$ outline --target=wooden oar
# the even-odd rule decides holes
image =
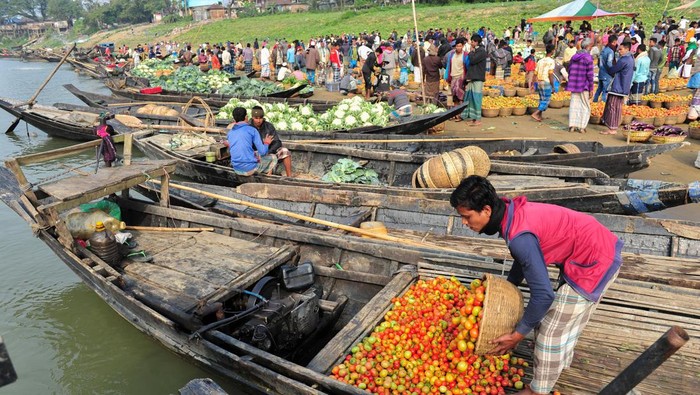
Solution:
[[[366,236],[373,238],[420,247],[439,248],[454,252],[461,252],[448,248],[409,240],[388,235],[377,234],[367,230],[320,219],[267,206],[209,192],[194,188],[172,183],[168,185],[173,188],[232,203],[242,205],[256,209],[305,221]],[[160,185],[160,181],[153,179],[149,181]]]
[[[12,107],[20,107],[24,105],[29,105],[30,109],[40,93],[52,78],[59,69],[61,65],[65,62],[70,53],[75,49],[76,45],[75,42],[71,47],[65,54],[58,64],[30,99],[25,103],[14,106]],[[22,118],[21,114],[10,126],[5,133],[6,134],[12,133]]]

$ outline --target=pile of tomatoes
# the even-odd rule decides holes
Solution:
[[[475,279],[468,288],[455,278],[438,277],[432,280],[419,280],[402,296],[393,300],[393,307],[385,316],[385,320],[367,337],[354,347],[341,365],[333,367],[331,377],[376,394],[505,394],[506,387],[523,388],[524,367],[529,366],[523,359],[509,356],[476,356],[473,352],[479,333],[479,323],[483,314],[482,307],[487,284]]]

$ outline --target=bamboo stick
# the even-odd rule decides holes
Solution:
[[[207,227],[193,228],[174,228],[162,227],[140,226],[126,226],[125,230],[144,231],[171,232],[191,232],[210,231],[212,232],[216,229]]]
[[[463,141],[490,141],[513,140],[546,140],[546,137],[520,137],[516,138],[510,137],[468,138],[464,137],[457,137],[453,138],[437,138],[415,139],[339,139],[333,140],[329,139],[305,140],[290,140],[287,142],[297,143],[320,144],[337,144],[360,143],[402,143],[425,142],[440,142]]]
[[[417,242],[393,236],[374,233],[370,231],[355,227],[324,220],[263,205],[205,191],[177,184],[170,183],[170,187],[181,190],[199,194],[204,196],[265,211],[325,226],[382,240],[405,244],[420,247],[439,248],[454,252],[461,252],[447,248],[426,243]],[[160,183],[157,179],[150,182]]]
[[[135,129],[147,129],[166,130],[189,131],[205,132],[218,133],[222,134],[227,133],[227,129],[205,127],[187,126],[165,125],[156,125],[143,124],[139,125],[129,125],[130,128]]]

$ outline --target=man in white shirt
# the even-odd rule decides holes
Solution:
[[[260,51],[261,77],[263,79],[270,79],[270,53],[267,47],[266,42],[263,42],[262,47]]]
[[[224,71],[229,72],[233,72],[233,69],[231,63],[231,53],[229,49],[224,49],[222,52],[221,56],[222,60],[222,67]]]
[[[686,29],[687,29],[689,21],[688,19],[687,19],[683,16],[682,15],[679,23],[679,27],[684,33]]]

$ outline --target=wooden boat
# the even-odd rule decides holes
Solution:
[[[98,114],[62,111],[50,106],[34,105],[30,108],[18,100],[4,98],[0,100],[0,108],[14,116],[20,118],[29,124],[45,132],[49,135],[73,140],[84,141],[96,139],[97,137],[94,132],[94,128],[98,123]]]
[[[121,104],[135,102],[183,103],[187,103],[193,96],[201,97],[207,104],[213,108],[219,108],[224,106],[229,103],[230,98],[223,95],[209,94],[205,95],[165,94],[150,95],[138,93],[132,89],[129,93],[123,92],[109,88],[116,96],[109,96],[83,91],[70,84],[66,84],[64,87],[86,104],[92,107],[103,108],[112,107],[116,104]],[[324,111],[331,108],[337,104],[337,102],[324,100],[290,97],[292,98],[282,98],[266,96],[264,97],[255,97],[255,99],[261,102],[272,103],[287,103],[291,105],[298,104],[303,105],[312,104],[316,111]]]
[[[378,126],[367,126],[350,129],[341,129],[333,131],[319,132],[301,132],[309,136],[313,136],[317,138],[330,138],[334,136],[355,135],[366,135],[393,136],[399,134],[411,135],[418,134],[443,123],[461,112],[467,106],[463,104],[443,112],[416,116],[407,121],[399,123],[393,122],[384,127]],[[166,116],[147,114],[138,114],[137,109],[149,103],[159,104],[156,102],[143,102],[134,101],[125,103],[115,103],[121,105],[109,107],[84,107],[61,103],[57,107],[64,110],[98,113],[107,109],[111,112],[117,112],[135,116],[147,124],[162,125],[176,125],[182,121],[182,116]],[[88,92],[89,97],[71,85],[64,86],[79,97],[83,96],[86,103],[107,103],[107,97],[98,98],[102,95],[90,94]],[[203,108],[199,107],[188,110],[188,123],[194,126],[204,126],[200,119],[207,115]],[[233,119],[215,119],[216,126],[225,127],[231,123]],[[178,111],[182,111],[184,105],[177,103],[163,104]],[[281,135],[297,133],[280,130]]]
[[[521,163],[537,163],[597,168],[611,177],[626,177],[631,173],[648,167],[652,157],[680,148],[687,143],[653,144],[638,144],[614,146],[606,146],[596,141],[576,141],[572,142],[556,140],[507,140],[475,141],[469,145],[477,145],[486,151],[492,159],[504,160]],[[395,137],[377,136],[371,139],[361,136],[347,136],[335,135],[335,141],[327,141],[323,143],[344,145],[360,149],[375,149],[419,153],[441,153],[464,147],[464,142],[437,139],[428,137],[420,137],[403,142]],[[299,140],[314,139],[307,133],[281,132],[279,137],[285,140]],[[336,139],[343,139],[340,143]]]
[[[327,376],[334,365],[341,361],[345,354],[376,327],[397,297],[418,278],[428,279],[438,275],[453,275],[465,281],[488,272],[505,275],[511,265],[505,254],[495,258],[464,249],[460,252],[437,245],[400,244],[371,239],[349,238],[343,234],[240,218],[232,218],[196,210],[168,207],[167,199],[155,204],[126,197],[116,199],[129,226],[153,227],[131,232],[142,247],[153,255],[152,263],[127,260],[113,266],[72,241],[59,214],[83,202],[119,191],[172,170],[173,162],[147,162],[119,168],[102,169],[95,175],[80,175],[26,189],[10,182],[0,182],[0,197],[35,229],[39,238],[100,297],[133,325],[171,350],[256,391],[283,394],[359,394],[366,393]],[[696,267],[697,261],[645,256],[627,257],[619,276],[596,311],[578,343],[573,364],[560,378],[556,387],[566,393],[595,393],[671,325],[682,325],[693,338],[700,335],[699,315],[696,305],[700,293],[698,277],[684,270]],[[261,297],[267,299],[266,310],[273,310],[286,320],[289,312],[281,307],[289,296],[310,305],[316,313],[297,316],[296,334],[301,335],[272,343],[253,341],[246,331],[252,319],[240,318],[237,312],[258,308]],[[686,373],[700,369],[700,345],[691,341],[637,388],[647,394],[666,394],[671,386],[680,393],[692,393],[700,384],[700,378]],[[287,292],[276,268],[285,265],[300,271],[308,261],[314,269],[313,286]],[[63,150],[11,159],[7,164],[26,185],[21,165],[68,154]],[[522,342],[516,352],[529,358],[532,351]],[[263,321],[275,339],[275,319]],[[214,232],[201,231],[202,227],[213,228]],[[482,249],[493,248],[485,240]]]
[[[233,188],[187,182],[177,182],[188,188],[274,208],[334,222],[351,223],[356,226],[365,221],[378,221],[383,223],[391,234],[419,236],[427,240],[435,240],[447,236],[457,245],[469,244],[476,245],[481,241],[474,237],[485,238],[462,225],[461,219],[449,202],[366,192],[331,190],[321,188],[255,183],[245,184]],[[636,216],[605,214],[590,207],[575,206],[576,198],[548,199],[556,204],[584,211],[588,211],[600,222],[618,235],[625,243],[625,251],[631,254],[643,254],[696,259],[700,258],[700,222],[681,220],[657,219]],[[271,213],[199,194],[170,187],[171,202],[185,207],[202,209],[226,215],[261,219],[284,223],[301,224],[324,230],[329,228],[306,221],[299,221],[279,214]],[[158,186],[147,183],[139,187],[139,191],[155,199]],[[514,196],[518,192],[509,192],[508,196]],[[700,182],[696,188],[700,193]],[[700,194],[695,198],[700,202]]]

